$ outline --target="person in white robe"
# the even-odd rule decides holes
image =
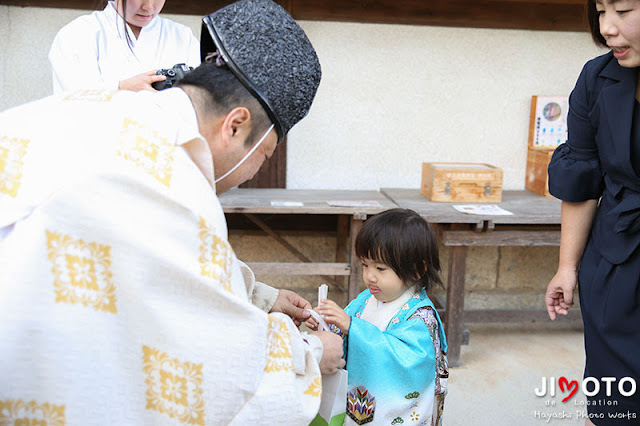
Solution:
[[[158,69],[171,69],[174,65],[182,63],[195,68],[200,64],[200,50],[198,41],[189,27],[158,15],[164,5],[164,0],[119,0],[108,2],[104,10],[78,17],[59,30],[54,39],[48,55],[52,71],[54,94],[81,89],[102,89],[153,90],[151,83],[165,80],[164,76],[155,74]]]
[[[259,296],[252,272],[237,259],[229,242],[224,214],[217,196],[253,175],[291,127],[307,113],[319,84],[320,68],[315,52],[301,29],[285,11],[270,0],[241,0],[205,18],[216,29],[216,49],[225,52],[225,63],[204,63],[186,77],[179,87],[156,92],[83,90],[50,97],[0,113],[0,360],[0,424],[101,425],[181,424],[200,425],[306,425],[315,417],[321,398],[321,374],[330,374],[344,365],[341,339],[330,332],[301,334],[290,316],[275,311],[289,309],[286,293],[267,314],[250,302]],[[247,83],[260,88],[260,99],[246,88]],[[242,56],[234,55],[234,41],[243,45]],[[244,17],[241,33],[231,17]],[[265,66],[264,55],[279,59]],[[302,71],[283,74],[282,66]],[[292,101],[291,90],[303,95]],[[245,82],[235,77],[241,69]]]

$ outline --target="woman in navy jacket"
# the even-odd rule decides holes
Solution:
[[[640,0],[588,0],[588,14],[592,35],[597,44],[609,47],[611,51],[590,61],[585,65],[571,94],[568,121],[569,136],[567,142],[556,149],[549,167],[549,187],[551,194],[562,200],[562,225],[559,267],[546,292],[545,302],[552,321],[558,313],[565,315],[573,303],[573,292],[578,282],[585,337],[587,394],[589,416],[594,425],[640,424],[640,360],[640,212],[640,88],[638,84],[640,61]],[[588,397],[598,383],[600,390],[597,394]],[[611,393],[607,396],[607,382],[611,384]]]

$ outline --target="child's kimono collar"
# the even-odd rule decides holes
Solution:
[[[383,303],[378,301],[375,296],[371,296],[366,302],[361,318],[369,322],[382,331],[386,330],[390,321],[401,308],[416,292],[415,286],[412,286],[404,291],[405,292],[393,301]]]

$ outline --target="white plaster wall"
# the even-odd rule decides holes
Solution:
[[[59,29],[77,17],[92,12],[88,10],[58,9],[30,7],[0,6],[0,111],[15,106],[53,94],[50,65],[47,57],[52,41]],[[200,34],[201,17],[193,16],[163,14],[163,16],[191,27],[195,35],[198,39]]]
[[[291,130],[288,145],[287,187],[292,188],[350,189],[377,189],[381,187],[420,187],[422,161],[486,162],[504,169],[504,189],[523,189],[531,95],[568,95],[585,61],[601,53],[592,43],[587,33],[522,31],[395,25],[359,24],[303,21],[301,25],[318,51],[323,70],[323,79],[315,102],[308,117]],[[47,58],[49,47],[58,29],[74,18],[89,12],[77,10],[0,6],[0,111],[51,94],[51,75]],[[200,16],[163,15],[191,27],[197,38],[200,32]]]
[[[423,161],[486,162],[504,169],[504,189],[523,189],[531,95],[569,95],[585,61],[601,53],[592,43],[588,33],[519,31],[413,26],[304,22],[304,28],[318,51],[324,74],[318,95],[309,117],[292,130],[289,145],[287,179],[289,188],[343,188],[374,189],[382,187],[419,188],[421,178],[421,165]]]

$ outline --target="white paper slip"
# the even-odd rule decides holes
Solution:
[[[304,202],[292,201],[271,201],[271,206],[282,207],[300,207],[304,206]]]
[[[513,215],[513,213],[504,209],[503,209],[496,205],[477,205],[454,205],[453,207],[457,210],[463,213],[469,214],[480,215]]]
[[[320,304],[322,300],[327,299],[328,295],[328,285],[326,284],[322,284],[319,286],[318,293],[318,303]]]
[[[328,284],[320,284],[318,291],[318,305],[322,304],[322,301],[327,299],[328,295]],[[324,321],[320,315],[314,317],[319,322],[318,331],[322,331],[329,330],[328,325]],[[312,311],[312,317],[314,312],[316,311]]]
[[[318,331],[325,331],[329,330],[329,326],[328,325],[324,320],[322,316],[315,311],[314,311],[310,309],[306,309],[315,320],[319,323],[318,326]]]

